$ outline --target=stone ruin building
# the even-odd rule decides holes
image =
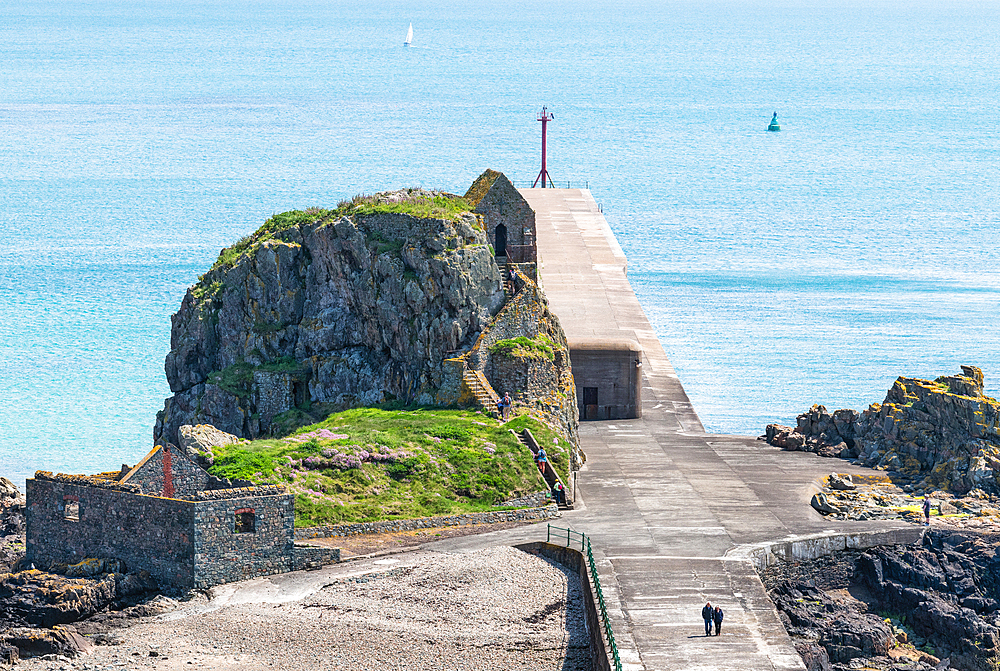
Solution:
[[[339,560],[339,551],[294,543],[294,497],[281,486],[261,486],[215,478],[174,445],[155,446],[135,467],[96,475],[68,475],[39,471],[26,482],[26,558],[43,569],[58,564],[76,564],[87,558],[121,559],[129,570],[147,570],[162,588],[207,588],[213,585],[299,569],[314,562],[325,563]]]
[[[536,239],[535,212],[506,176],[499,172],[487,169],[476,179],[464,196],[473,207],[473,211],[482,216],[488,239],[492,245],[498,265],[513,264],[534,264],[536,260]],[[535,277],[533,271],[528,275]]]

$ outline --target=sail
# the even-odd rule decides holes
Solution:
[[[408,46],[412,43],[413,35],[413,30],[412,23],[410,23],[409,26],[405,41],[404,42],[404,46]]]

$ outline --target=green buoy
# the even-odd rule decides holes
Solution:
[[[777,118],[777,112],[774,112],[771,120],[768,126],[767,131],[780,131],[781,129],[778,123]]]

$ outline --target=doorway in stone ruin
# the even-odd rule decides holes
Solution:
[[[507,257],[507,252],[506,248],[507,242],[507,229],[505,225],[499,223],[495,230],[495,256],[500,257]]]

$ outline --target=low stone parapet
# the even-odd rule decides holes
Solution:
[[[558,508],[554,503],[543,506],[532,508],[500,510],[447,516],[426,517],[422,518],[353,523],[303,528],[296,528],[294,534],[295,540],[307,540],[312,538],[341,537],[364,534],[390,533],[448,526],[458,526],[523,521],[539,521],[558,517]]]
[[[341,559],[341,552],[340,548],[332,548],[323,546],[295,543],[293,551],[293,570],[302,570],[316,568],[329,564],[339,563]]]

